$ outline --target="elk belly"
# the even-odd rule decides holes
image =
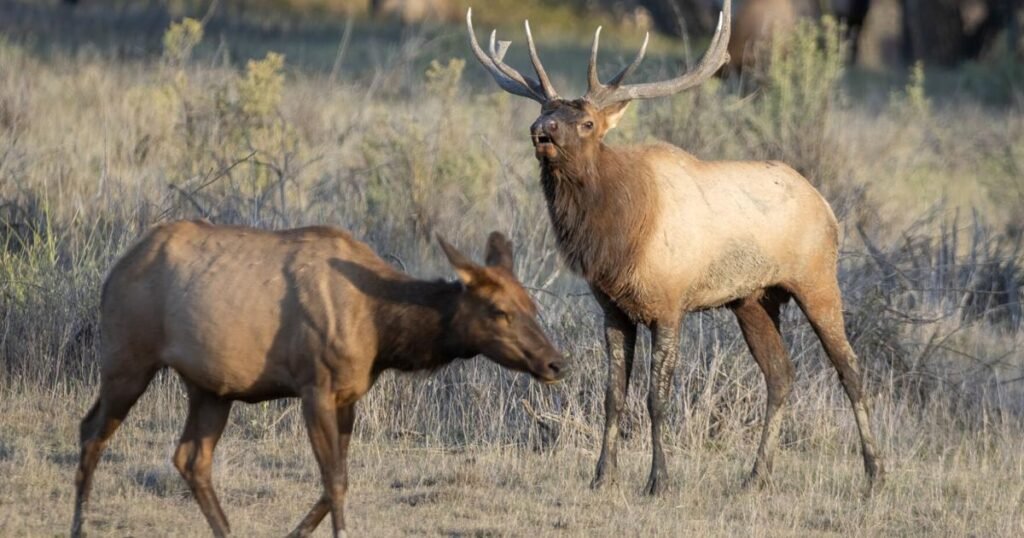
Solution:
[[[280,348],[283,342],[290,340],[282,323],[279,305],[284,295],[280,290],[270,286],[257,293],[235,283],[245,279],[210,278],[193,284],[186,293],[167,298],[168,306],[164,319],[165,342],[160,351],[161,357],[166,364],[188,378],[201,383],[204,388],[222,396],[281,391],[280,387],[262,387],[260,379],[269,379],[275,357],[275,348]]]
[[[775,283],[779,273],[779,266],[752,241],[737,240],[730,241],[721,249],[716,252],[714,257],[702,267],[684,299],[684,307],[691,310],[719,307],[733,300],[749,296],[758,290]]]

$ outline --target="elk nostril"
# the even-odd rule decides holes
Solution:
[[[556,374],[560,373],[561,369],[561,365],[558,364],[553,362],[548,365],[548,367],[552,372]]]

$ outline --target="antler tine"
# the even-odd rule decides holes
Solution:
[[[539,100],[544,98],[543,90],[538,82],[532,78],[523,75],[513,68],[504,63],[503,59],[511,43],[508,41],[496,41],[496,30],[492,30],[489,43],[490,57],[492,64],[505,76],[529,89]]]
[[[496,41],[496,30],[492,30],[489,41],[489,51],[491,59],[496,62],[502,61],[511,43],[510,41]]]
[[[698,85],[710,77],[723,65],[728,61],[727,45],[729,40],[731,27],[731,0],[725,0],[715,33],[707,50],[695,69],[673,79],[664,81],[614,87],[615,82],[622,83],[618,76],[611,84],[609,90],[597,99],[601,107],[615,102],[654,98],[674,94]],[[623,79],[631,73],[639,62],[635,61],[621,73]]]
[[[524,25],[528,43],[530,57],[546,97],[550,100],[558,98],[558,95],[550,81],[537,53],[536,49],[530,28],[529,21],[525,20]]]
[[[492,56],[488,56],[483,50],[478,43],[472,23],[472,9],[468,8],[466,18],[467,28],[470,38],[470,46],[477,59],[487,70],[502,89],[510,93],[535,100],[543,104],[548,100],[539,84],[525,77],[501,61],[508,46],[503,43],[500,51],[496,51],[493,45],[495,35],[492,31]]]
[[[597,60],[599,45],[600,35],[602,27],[598,26],[595,32],[588,69],[588,94],[596,91],[603,87],[603,86],[598,77],[597,64]]]
[[[631,75],[644,59],[649,41],[649,32],[647,32],[642,45],[637,55],[634,60],[609,82],[609,86],[617,87],[627,78]]]

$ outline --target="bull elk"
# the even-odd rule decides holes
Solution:
[[[654,346],[647,403],[651,420],[652,462],[646,491],[653,495],[663,490],[667,476],[663,447],[664,419],[679,351],[680,324],[686,313],[720,307],[731,308],[767,384],[767,406],[759,449],[748,484],[768,482],[784,409],[795,373],[783,345],[779,325],[780,307],[794,297],[815,330],[838,374],[855,413],[866,472],[872,484],[879,483],[885,471],[871,427],[857,359],[845,335],[840,291],[837,281],[838,224],[828,203],[801,174],[781,162],[705,162],[678,148],[664,143],[618,147],[605,145],[602,138],[615,126],[632,100],[667,96],[697,86],[727,62],[731,3],[727,0],[708,50],[693,71],[663,82],[624,84],[644,57],[647,39],[634,60],[605,84],[600,81],[596,67],[600,28],[595,35],[589,63],[587,93],[579,99],[563,99],[557,94],[539,58],[527,21],[526,36],[536,79],[522,74],[502,61],[510,43],[491,38],[488,53],[477,43],[469,10],[466,14],[472,52],[503,90],[541,103],[541,114],[529,130],[540,167],[540,180],[559,251],[569,266],[585,278],[603,311],[608,370],[603,443],[592,486],[597,488],[615,478],[619,419],[631,374],[638,323],[650,326]]]
[[[101,310],[102,349],[99,398],[81,423],[81,448],[72,536],[80,535],[95,468],[106,443],[158,371],[167,367],[179,373],[189,396],[189,412],[173,462],[188,484],[216,537],[229,534],[229,525],[211,484],[212,457],[234,401],[258,402],[287,397],[300,397],[306,427],[322,476],[323,494],[291,535],[307,536],[330,511],[335,537],[344,533],[343,503],[348,485],[347,455],[355,416],[355,405],[384,370],[432,370],[457,359],[483,354],[504,367],[527,372],[545,383],[554,383],[567,373],[566,363],[538,326],[536,306],[514,275],[511,244],[497,231],[488,240],[485,266],[476,264],[438,236],[440,245],[459,278],[456,282],[416,280],[384,263],[370,248],[339,229],[316,227],[274,232],[196,222],[179,222],[155,227],[115,264],[103,287]]]

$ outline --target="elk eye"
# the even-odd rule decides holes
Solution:
[[[588,129],[593,129],[594,127],[594,122],[589,120],[583,123],[584,128]]]
[[[495,309],[493,313],[494,317],[498,319],[507,323],[511,323],[513,315],[510,312],[498,309]]]

